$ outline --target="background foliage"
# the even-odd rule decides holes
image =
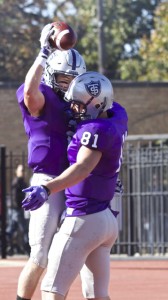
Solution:
[[[0,0],[0,23],[1,27],[0,36],[0,81],[23,81],[26,73],[34,60],[39,51],[39,39],[40,33],[44,25],[53,21],[60,20],[65,21],[71,25],[76,31],[78,35],[78,42],[76,46],[77,50],[83,55],[86,61],[88,70],[100,70],[103,65],[103,71],[110,79],[125,80],[159,80],[161,81],[168,80],[168,12],[168,2],[159,0],[87,0],[83,1],[79,0],[70,1],[66,0],[36,0],[35,2],[31,0]]]

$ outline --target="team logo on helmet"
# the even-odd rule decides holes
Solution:
[[[85,83],[85,87],[88,93],[93,97],[97,97],[101,92],[101,86],[100,81],[91,81],[90,83],[86,84]]]

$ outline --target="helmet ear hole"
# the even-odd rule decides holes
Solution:
[[[100,107],[100,104],[96,104],[95,107],[97,109],[101,108]]]

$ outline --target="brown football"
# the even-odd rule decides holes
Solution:
[[[64,51],[62,50],[67,50],[74,47],[77,41],[77,35],[74,31],[67,23],[58,21],[52,23],[53,27],[53,33],[50,37],[50,43],[52,47]]]

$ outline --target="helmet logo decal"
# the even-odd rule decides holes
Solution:
[[[85,87],[87,91],[90,95],[90,96],[95,97],[96,97],[100,94],[101,90],[101,86],[100,81],[91,81],[90,83],[86,84],[85,83]]]

